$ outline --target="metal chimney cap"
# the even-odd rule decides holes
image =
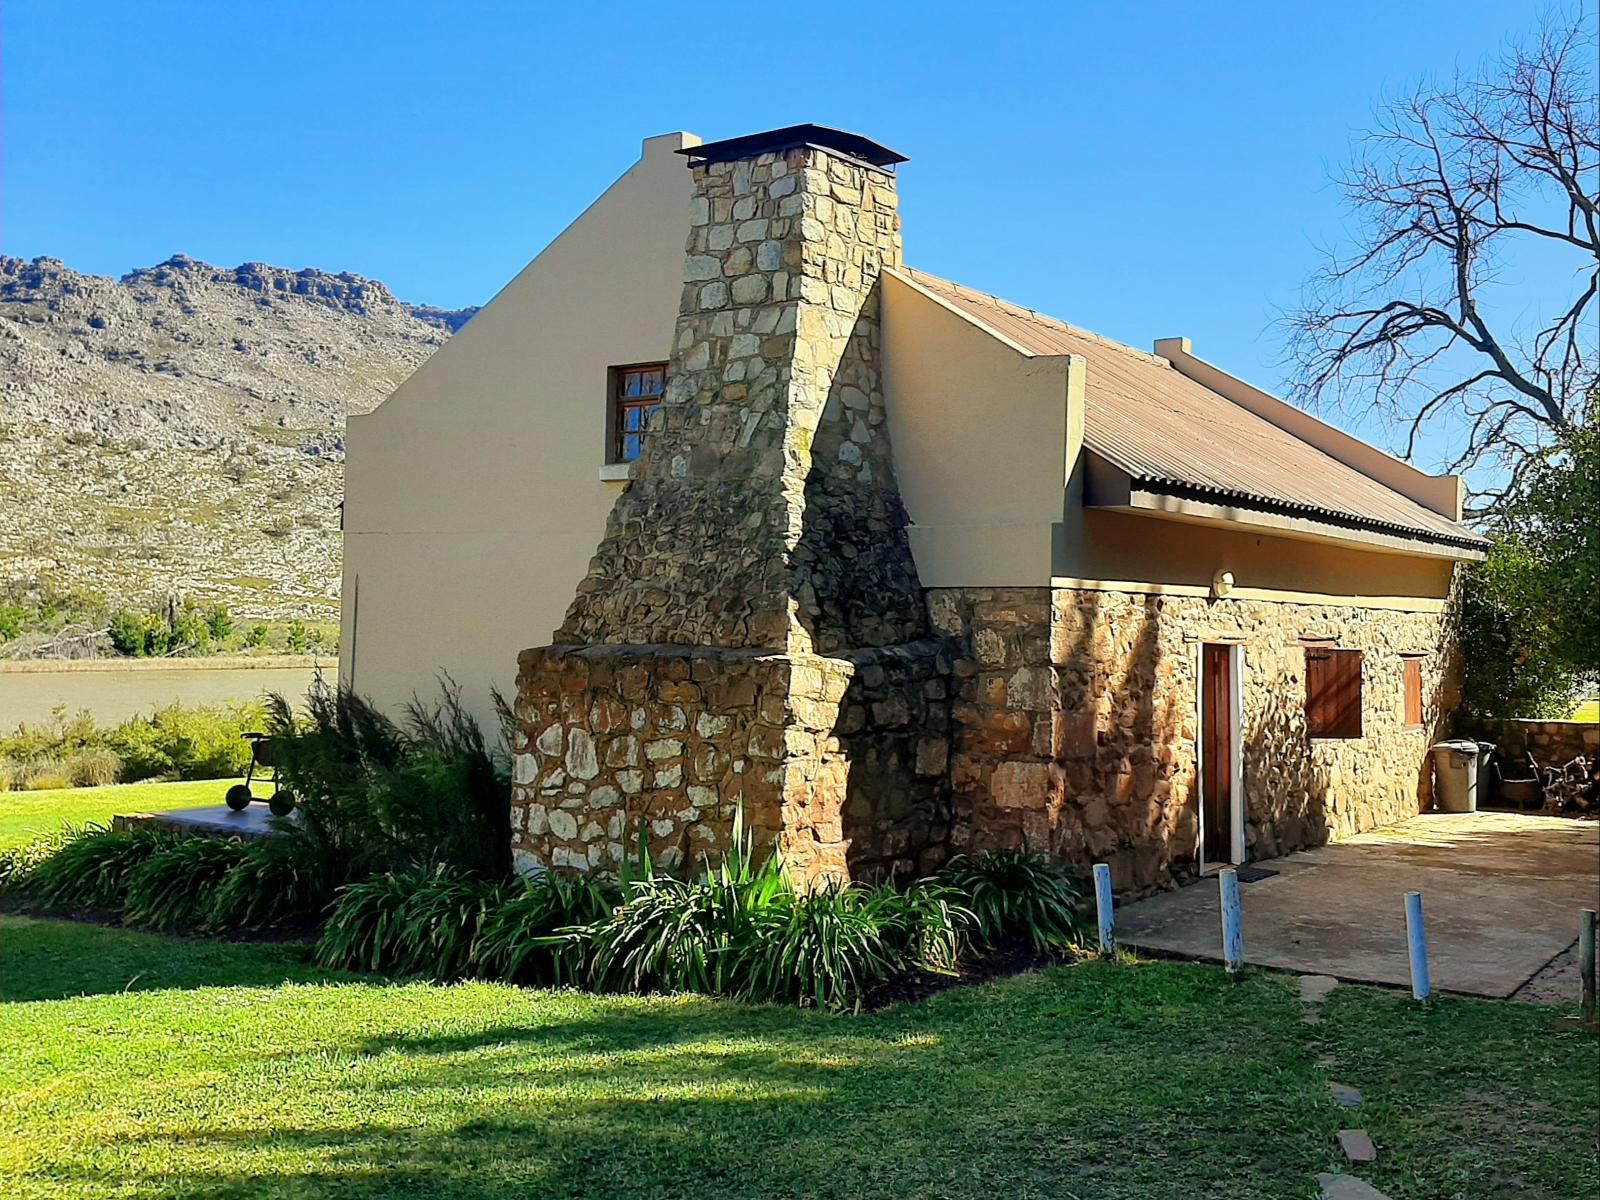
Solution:
[[[894,165],[908,160],[906,156],[858,134],[813,124],[801,124],[677,149],[675,153],[686,156],[690,166],[747,159],[767,153],[779,153],[799,147],[817,148],[881,171],[891,171]]]

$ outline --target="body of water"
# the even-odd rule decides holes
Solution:
[[[0,670],[0,735],[14,731],[19,723],[38,724],[48,721],[55,707],[64,706],[70,714],[86,708],[100,725],[109,725],[176,701],[189,706],[254,700],[269,692],[279,692],[298,705],[317,678],[317,668],[305,666],[185,667],[156,664],[113,666],[100,663],[45,670]],[[322,668],[323,677],[330,685],[337,680],[337,663],[331,661]]]

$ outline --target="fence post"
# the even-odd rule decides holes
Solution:
[[[1596,932],[1597,912],[1591,908],[1580,912],[1579,963],[1581,977],[1580,994],[1580,1016],[1583,1021],[1593,1023],[1600,1019],[1600,1013],[1597,1009],[1597,983]]]
[[[1228,974],[1234,974],[1242,970],[1244,963],[1244,941],[1242,931],[1242,914],[1236,868],[1226,867],[1219,870],[1218,877],[1220,895],[1224,962]]]
[[[1093,874],[1098,922],[1099,952],[1104,957],[1111,957],[1115,952],[1114,916],[1114,906],[1110,866],[1105,863],[1095,863],[1093,869]]]
[[[1409,949],[1411,981],[1414,998],[1426,1004],[1431,1002],[1431,985],[1422,908],[1422,899],[1419,891],[1410,891],[1405,894],[1406,925]]]

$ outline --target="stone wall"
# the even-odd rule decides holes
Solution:
[[[736,807],[758,837],[778,843],[798,881],[920,868],[941,858],[950,833],[945,773],[949,659],[931,638],[892,466],[880,373],[879,273],[900,259],[894,176],[814,145],[697,165],[682,292],[665,395],[555,642],[520,657],[513,815],[519,868],[614,869],[643,821],[656,862],[670,868],[696,852],[723,850]]]
[[[879,369],[879,272],[899,262],[899,226],[893,177],[812,147],[697,167],[682,295],[665,395],[587,574],[555,640],[572,643],[681,644],[826,652],[914,640],[924,635],[926,619],[892,468]]]
[[[1110,861],[1119,890],[1144,890],[1192,869],[1197,838],[1196,767],[1198,645],[1205,641],[1244,643],[1242,690],[1247,851],[1251,859],[1266,858],[1371,828],[1419,812],[1427,803],[1426,747],[1436,740],[1455,704],[1457,670],[1447,637],[1450,619],[1434,614],[1348,606],[1172,597],[1100,591],[1035,589],[937,589],[929,598],[935,626],[965,649],[953,664],[958,691],[952,711],[952,783],[956,849],[1030,843],[1080,863]],[[1349,740],[1310,740],[1304,723],[1304,639],[1364,650],[1363,737]],[[1404,726],[1403,654],[1424,654],[1424,727]]]
[[[1591,759],[1600,756],[1600,724],[1591,722],[1477,718],[1459,717],[1455,723],[1456,733],[1494,744],[1501,756],[1523,761],[1530,752],[1540,767],[1562,767],[1580,754]]]
[[[858,652],[849,659],[690,647],[554,646],[525,651],[520,659],[513,812],[513,855],[520,871],[542,868],[613,871],[636,849],[642,824],[654,863],[669,870],[715,863],[726,849],[736,807],[760,843],[779,842],[798,881],[920,874],[942,863],[950,837],[950,806],[946,784],[949,659],[941,642],[927,642]]]

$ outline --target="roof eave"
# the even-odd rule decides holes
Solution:
[[[1277,511],[1253,498],[1215,494],[1201,496],[1179,485],[1134,477],[1112,462],[1091,453],[1083,503],[1090,508],[1210,525],[1225,524],[1258,530],[1282,537],[1355,547],[1376,552],[1465,561],[1481,561],[1486,555],[1483,540],[1447,539],[1426,531],[1384,527],[1381,523],[1340,518],[1331,514]]]

